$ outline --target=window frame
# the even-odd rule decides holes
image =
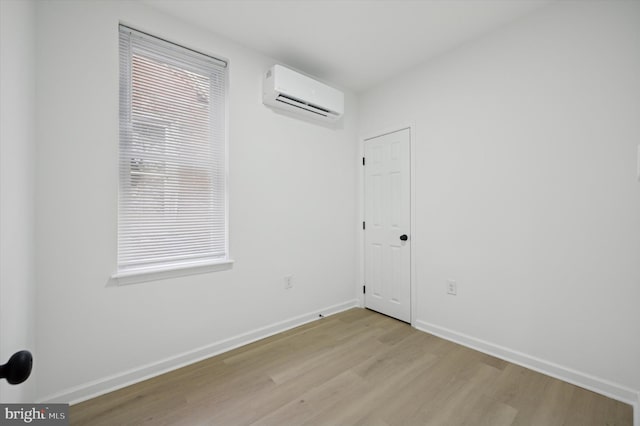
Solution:
[[[193,54],[211,59],[221,68],[224,81],[221,87],[223,99],[219,100],[224,116],[222,122],[224,128],[222,133],[223,141],[215,146],[221,146],[225,157],[218,160],[218,172],[220,168],[223,181],[222,190],[217,193],[224,204],[223,208],[224,226],[216,228],[223,231],[224,257],[212,257],[195,260],[180,261],[175,258],[171,261],[144,266],[121,268],[119,251],[116,257],[116,272],[111,275],[111,282],[117,285],[131,284],[230,269],[234,263],[230,254],[229,221],[229,165],[228,156],[229,134],[229,61],[198,51],[150,34],[142,32],[123,24],[118,25],[118,39],[122,33],[128,33],[130,37],[141,37],[154,43],[158,43],[177,51],[177,55],[184,55],[185,50]],[[121,153],[123,144],[132,140],[132,129],[123,129],[125,119],[128,126],[136,125],[131,118],[131,97],[128,101],[128,117],[123,120],[123,104],[122,97],[125,93],[130,96],[132,86],[131,69],[133,62],[131,56],[126,64],[122,64],[122,54],[120,46],[118,55],[119,61],[119,91],[120,95],[119,108],[118,166],[118,205],[117,210],[118,224],[121,219],[122,166]],[[117,250],[120,251],[121,233],[118,225],[116,242]],[[122,72],[128,72],[127,87],[123,89]],[[208,130],[209,137],[213,137],[214,128],[213,124]],[[212,186],[212,196],[216,198],[216,193]],[[213,226],[206,231],[211,232],[215,229]],[[208,106],[212,112],[213,103]],[[169,59],[178,60],[177,56]]]

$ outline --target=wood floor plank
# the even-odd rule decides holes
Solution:
[[[379,374],[383,370],[377,369],[371,374],[360,376],[367,384],[366,391],[359,394],[345,397],[345,403],[340,406],[316,416],[305,424],[314,425],[322,424],[333,425],[370,424],[387,424],[383,419],[384,411],[378,410],[379,407],[387,407],[389,395],[393,395],[403,392],[407,382],[426,369],[437,359],[431,354],[425,354],[398,368],[400,364],[388,364],[393,371]]]
[[[576,388],[573,395],[568,411],[570,412],[564,424],[567,426],[577,426],[585,424],[589,424],[609,426],[631,425],[633,418],[632,408],[626,404],[611,400],[588,390]]]
[[[532,414],[529,424],[532,426],[561,426],[564,424],[573,395],[573,393],[576,387],[556,379],[549,378],[549,383],[546,387],[539,404]]]
[[[278,426],[288,424],[300,425],[316,415],[326,411],[330,411],[343,400],[350,395],[359,394],[365,391],[367,387],[366,383],[358,376],[350,370],[347,370],[328,381],[303,393],[287,404],[272,412],[268,415],[260,419],[252,424],[259,425],[269,425]]]
[[[279,378],[275,388],[271,391],[263,393],[255,398],[249,395],[241,395],[221,409],[211,418],[218,424],[247,424],[267,415],[285,405],[299,396],[305,391],[322,385],[333,378],[363,362],[376,352],[381,344],[375,340],[376,330],[365,330],[362,335],[322,355],[312,357],[301,365],[293,365],[292,371]]]
[[[499,375],[500,370],[483,363],[474,363],[474,373],[467,378],[457,377],[452,381],[444,386],[441,391],[423,402],[420,409],[416,411],[409,423],[414,424],[435,425],[458,424],[463,424],[468,417],[476,417],[476,413],[472,411],[478,407],[483,396],[481,391]]]
[[[508,426],[512,425],[514,420],[517,415],[517,410],[510,406],[481,394],[476,402],[471,409],[470,413],[462,424],[462,426]]]
[[[295,328],[214,357],[73,406],[70,410],[70,424],[75,425],[283,425],[364,425],[368,426],[417,425],[513,426],[519,425],[570,426],[631,426],[633,413],[630,406],[544,375],[414,329],[407,324],[364,309],[352,309],[336,315]]]

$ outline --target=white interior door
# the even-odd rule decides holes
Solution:
[[[365,215],[364,232],[365,248],[364,252],[365,286],[365,307],[407,322],[411,322],[411,293],[410,270],[411,249],[410,218],[410,130],[405,129],[366,140],[364,144],[365,159],[364,163],[365,175],[364,183]]]

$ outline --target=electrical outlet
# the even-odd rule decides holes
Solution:
[[[446,284],[446,288],[447,294],[452,295],[457,295],[457,284],[455,280],[447,280]]]
[[[287,289],[287,290],[292,288],[293,286],[292,277],[293,279],[292,275],[288,275],[284,277],[284,288]]]

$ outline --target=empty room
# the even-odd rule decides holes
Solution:
[[[0,423],[10,425],[511,425],[640,426],[640,0],[0,0]]]

